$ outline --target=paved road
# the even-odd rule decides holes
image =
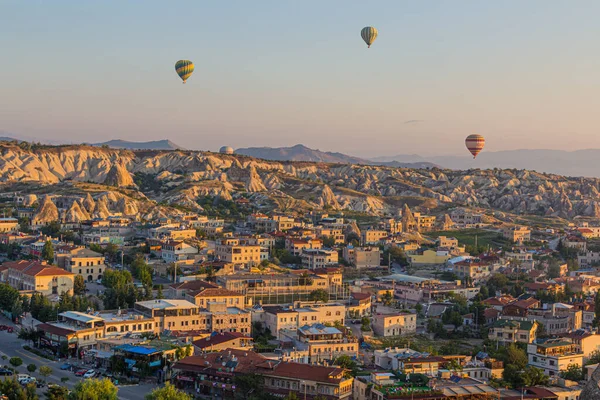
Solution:
[[[37,371],[30,375],[35,377],[39,380],[43,378],[38,373],[40,366],[47,365],[51,367],[53,371],[53,375],[47,378],[47,382],[51,383],[55,383],[66,386],[72,389],[82,378],[75,376],[73,372],[60,370],[60,366],[64,362],[53,361],[47,360],[40,357],[23,349],[23,345],[31,344],[19,339],[15,333],[10,334],[5,331],[0,331],[0,356],[4,355],[8,358],[6,361],[0,359],[0,364],[7,365],[10,357],[20,357],[23,361],[23,365],[17,368],[18,373],[28,374],[26,366],[33,363],[39,367]],[[129,386],[119,388],[119,399],[130,400],[142,400],[157,385],[146,384],[141,385]],[[6,325],[10,324],[6,318],[0,317],[0,323]],[[60,379],[67,376],[70,380],[63,384]],[[41,395],[47,390],[41,387],[37,392]]]

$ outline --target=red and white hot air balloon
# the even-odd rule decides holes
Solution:
[[[484,147],[485,145],[485,141],[484,137],[478,134],[473,134],[466,137],[465,143],[467,148],[473,156],[474,160]]]

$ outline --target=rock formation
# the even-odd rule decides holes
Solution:
[[[45,196],[43,201],[33,216],[32,221],[32,225],[40,225],[47,224],[51,222],[59,221],[59,213],[58,209],[52,200],[50,196]]]
[[[0,185],[57,185],[68,182],[92,183],[116,187],[121,191],[128,188],[136,189],[135,182],[142,182],[136,196],[162,202],[172,203],[182,201],[190,208],[197,209],[198,196],[210,196],[230,200],[244,193],[262,194],[261,200],[270,204],[294,204],[308,207],[327,206],[337,209],[381,214],[396,215],[400,206],[409,198],[430,208],[447,205],[489,208],[513,214],[529,214],[556,216],[572,219],[577,216],[600,217],[600,178],[573,178],[521,170],[467,170],[413,169],[363,165],[265,161],[243,156],[186,151],[131,151],[82,146],[49,147],[30,152],[9,143],[1,143],[0,148]],[[114,198],[108,193],[84,197],[83,208],[89,214],[111,212],[128,214],[135,211],[127,202],[119,204],[121,197]],[[413,219],[407,212],[404,223],[412,229]],[[95,203],[105,196],[105,204],[101,207]]]

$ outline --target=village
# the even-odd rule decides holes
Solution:
[[[0,268],[0,306],[8,327],[0,334],[19,342],[13,348],[2,349],[5,375],[18,374],[22,385],[36,383],[40,390],[66,390],[82,378],[110,377],[116,385],[172,385],[199,398],[235,398],[242,391],[288,398],[379,400],[388,399],[577,399],[600,362],[596,292],[600,287],[600,227],[585,219],[557,228],[500,223],[474,210],[457,207],[438,217],[403,206],[400,216],[364,221],[326,210],[299,215],[259,212],[242,197],[226,204],[243,218],[232,219],[215,207],[211,216],[188,212],[142,221],[107,212],[110,198],[81,198],[45,196],[42,200],[13,196],[2,203],[12,216],[0,219],[0,248],[4,260]],[[33,362],[22,361],[24,351]],[[52,372],[40,367],[54,364]]]

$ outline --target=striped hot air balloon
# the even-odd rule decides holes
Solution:
[[[176,62],[175,67],[176,71],[179,76],[183,81],[184,85],[185,84],[187,79],[191,76],[194,70],[194,65],[192,61],[188,60],[180,60]]]
[[[470,135],[466,138],[465,143],[467,148],[474,157],[474,160],[484,147],[485,145],[485,140],[483,136],[477,134],[473,134],[471,135]]]
[[[368,46],[369,49],[371,45],[374,42],[378,35],[378,31],[376,28],[372,27],[368,26],[370,27],[364,27],[361,31],[361,36],[362,38]]]

